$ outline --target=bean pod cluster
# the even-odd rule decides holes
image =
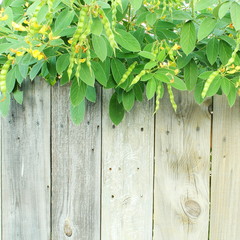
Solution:
[[[122,77],[118,85],[118,86],[124,83],[128,78],[136,66],[137,64],[137,62],[133,62],[135,63],[131,64],[127,70]]]
[[[138,81],[139,83],[139,81],[148,71],[144,69],[145,70],[143,70],[137,75],[135,77],[132,82],[131,81],[130,87],[137,83]]]

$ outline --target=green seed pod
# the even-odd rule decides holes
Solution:
[[[137,64],[137,62],[133,62],[135,63],[131,64],[127,70],[122,77],[118,85],[117,86],[117,87],[124,83],[130,75]]]
[[[112,0],[112,7],[111,5],[112,11],[112,28],[115,32],[115,28],[117,23],[117,11],[118,1],[116,0]]]
[[[160,106],[160,101],[162,88],[162,84],[160,82],[157,87],[156,94],[155,109],[154,114],[159,110]]]
[[[119,47],[118,46],[115,40],[113,32],[111,28],[110,23],[108,19],[103,10],[103,9],[100,8],[99,11],[99,15],[100,13],[102,23],[106,32],[106,34],[108,38],[110,44],[114,52],[115,55],[115,49]]]
[[[80,79],[80,73],[81,67],[81,63],[82,62],[78,61],[76,72],[76,74],[75,75],[78,83],[79,85]]]
[[[177,105],[175,101],[174,96],[171,85],[169,84],[167,84],[168,94],[169,92],[170,101],[175,112],[176,112],[177,108]]]
[[[131,81],[130,87],[138,82],[141,78],[143,76],[147,73],[147,70],[143,70],[136,76],[135,77],[132,82]]]
[[[0,72],[0,90],[5,100],[6,94],[6,82],[7,74],[14,58],[9,55],[8,58],[8,59],[2,67],[1,71]]]
[[[209,77],[205,83],[204,88],[201,94],[202,98],[203,98],[205,97],[210,86],[214,79],[219,75],[219,71],[214,71]]]

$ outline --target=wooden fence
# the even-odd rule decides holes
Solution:
[[[239,100],[231,110],[227,105],[227,101],[221,96],[210,99],[200,106],[195,103],[191,94],[175,92],[178,110],[175,115],[166,97],[161,103],[161,110],[153,117],[154,102],[139,103],[119,126],[114,126],[109,119],[108,110],[109,92],[99,90],[97,104],[88,104],[85,122],[79,126],[73,125],[69,117],[69,88],[56,86],[52,89],[42,81],[38,80],[33,84],[29,83],[24,87],[26,91],[23,106],[12,104],[11,114],[1,124],[1,226],[1,234],[2,240],[159,240],[238,240],[240,235],[240,123],[240,104]]]

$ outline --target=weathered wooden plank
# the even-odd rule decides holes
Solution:
[[[50,239],[50,89],[48,85],[44,80],[37,79],[33,85],[28,81],[24,87],[25,94],[23,107],[13,102],[9,117],[2,121],[2,214],[2,238],[9,240],[27,240],[32,239],[37,240]]]
[[[211,121],[208,109],[209,101],[200,107],[195,103],[192,95],[185,93],[175,93],[178,109],[176,115],[171,107],[167,96],[161,101],[161,108],[157,114],[156,119],[155,146],[155,179],[154,202],[154,240],[208,240],[208,215],[209,209],[208,205],[209,195],[209,176],[210,142],[210,135]]]
[[[69,116],[69,88],[57,86],[53,91],[52,120],[52,231],[52,239],[93,240],[100,240],[100,196],[101,174],[101,98],[100,93],[96,104],[88,104],[85,122],[78,126],[73,124]]]
[[[227,239],[235,240],[239,239],[240,234],[240,230],[239,226],[240,222],[240,204],[239,206],[240,198],[240,164],[239,162],[240,150],[239,146],[240,142],[240,126],[239,122],[240,116],[240,101],[238,99],[235,105],[231,108],[229,107],[226,98],[217,95],[214,99],[213,132],[212,160],[211,197],[211,209],[210,240],[229,240]]]
[[[103,100],[103,113],[102,136],[102,159],[103,163],[102,176],[102,239],[107,240],[148,240],[152,239],[152,216],[153,194],[153,159],[154,127],[153,106],[153,102],[138,104],[119,126],[115,127],[111,122],[108,115],[108,105],[110,94],[105,92]]]

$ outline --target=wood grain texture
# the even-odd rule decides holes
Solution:
[[[101,174],[101,98],[100,93],[96,104],[88,104],[85,120],[81,125],[77,126],[72,123],[69,114],[69,87],[64,87],[56,86],[53,91],[52,122],[52,232],[52,236],[53,240],[61,240],[65,239],[74,240],[100,240],[100,196]]]
[[[191,94],[175,92],[175,97],[178,107],[177,114],[172,110],[167,93],[161,103],[161,107],[156,117],[155,148],[155,179],[154,202],[154,240],[208,240],[209,192],[209,170],[210,148],[210,138],[211,120],[208,111],[209,101],[201,106],[196,104]]]
[[[24,103],[22,107],[16,103],[12,103],[11,111],[8,117],[2,121],[2,215],[2,239],[7,240],[28,240],[32,239],[37,240],[50,239],[50,102],[50,88],[44,80],[36,79],[34,83],[27,82],[24,87]]]
[[[108,103],[112,92],[105,92],[103,99],[103,112],[102,135],[102,227],[102,240],[152,240],[152,216],[153,194],[153,154],[154,132],[153,103],[151,102],[138,104],[131,113],[126,115],[123,122],[116,126],[111,123],[108,113]]]
[[[229,240],[227,239],[238,240],[240,235],[240,204],[240,161],[239,163],[240,150],[239,146],[240,142],[240,126],[239,122],[240,116],[240,103],[239,98],[233,108],[230,108],[225,97],[217,96],[214,99],[213,135],[212,167],[211,203],[210,239],[211,240]]]

